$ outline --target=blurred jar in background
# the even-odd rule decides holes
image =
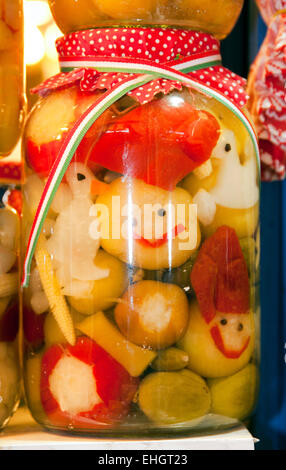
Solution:
[[[21,131],[24,118],[25,106],[24,83],[23,52],[23,4],[22,0],[0,0],[0,155],[5,156],[11,153],[15,146],[19,138]]]
[[[243,6],[243,0],[48,0],[54,17],[61,30],[65,33],[96,27],[124,25],[157,26],[175,26],[209,32],[220,39],[225,38],[230,32],[235,24]]]
[[[0,430],[6,425],[18,405],[20,396],[20,380],[18,348],[19,306],[19,267],[18,263],[19,259],[19,214],[21,210],[21,197],[20,192],[16,189],[20,175],[21,166],[17,163],[0,162],[0,167]]]

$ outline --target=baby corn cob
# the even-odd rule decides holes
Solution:
[[[51,258],[45,246],[43,239],[40,239],[35,253],[35,257],[44,291],[48,299],[51,310],[58,325],[68,343],[74,345],[76,341],[75,331],[71,315],[65,299],[61,292],[59,283],[53,270]]]
[[[208,160],[200,166],[196,168],[193,172],[198,179],[203,179],[207,177],[212,173],[213,169],[212,164],[210,159]]]
[[[10,296],[17,293],[19,280],[19,275],[16,271],[12,273],[7,273],[0,275],[0,298]]]

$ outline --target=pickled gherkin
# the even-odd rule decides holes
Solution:
[[[206,382],[198,375],[188,370],[184,370],[179,372],[158,372],[148,375],[141,383],[139,389],[138,402],[141,409],[150,420],[160,425],[168,425],[187,422],[201,417],[209,412],[211,404],[211,396]]]
[[[189,361],[189,357],[187,353],[177,348],[172,347],[165,350],[159,353],[155,360],[152,362],[151,366],[154,370],[161,371],[175,371],[183,369],[187,366]]]

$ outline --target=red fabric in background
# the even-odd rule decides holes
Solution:
[[[248,92],[250,96],[249,109],[254,119],[258,134],[261,154],[262,180],[267,181],[281,180],[285,179],[286,173],[286,0],[257,0],[257,3],[263,17],[268,26],[267,34],[257,57],[251,69],[248,86]]]

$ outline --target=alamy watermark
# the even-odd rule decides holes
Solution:
[[[179,250],[191,250],[196,248],[198,236],[197,209],[197,204],[179,204],[168,203],[163,206],[159,203],[138,205],[130,201],[122,205],[120,196],[113,196],[111,205],[99,204],[94,204],[90,210],[89,215],[94,218],[90,225],[89,234],[92,239],[132,240],[136,240],[147,243],[154,247],[169,243],[178,237],[179,243]]]

